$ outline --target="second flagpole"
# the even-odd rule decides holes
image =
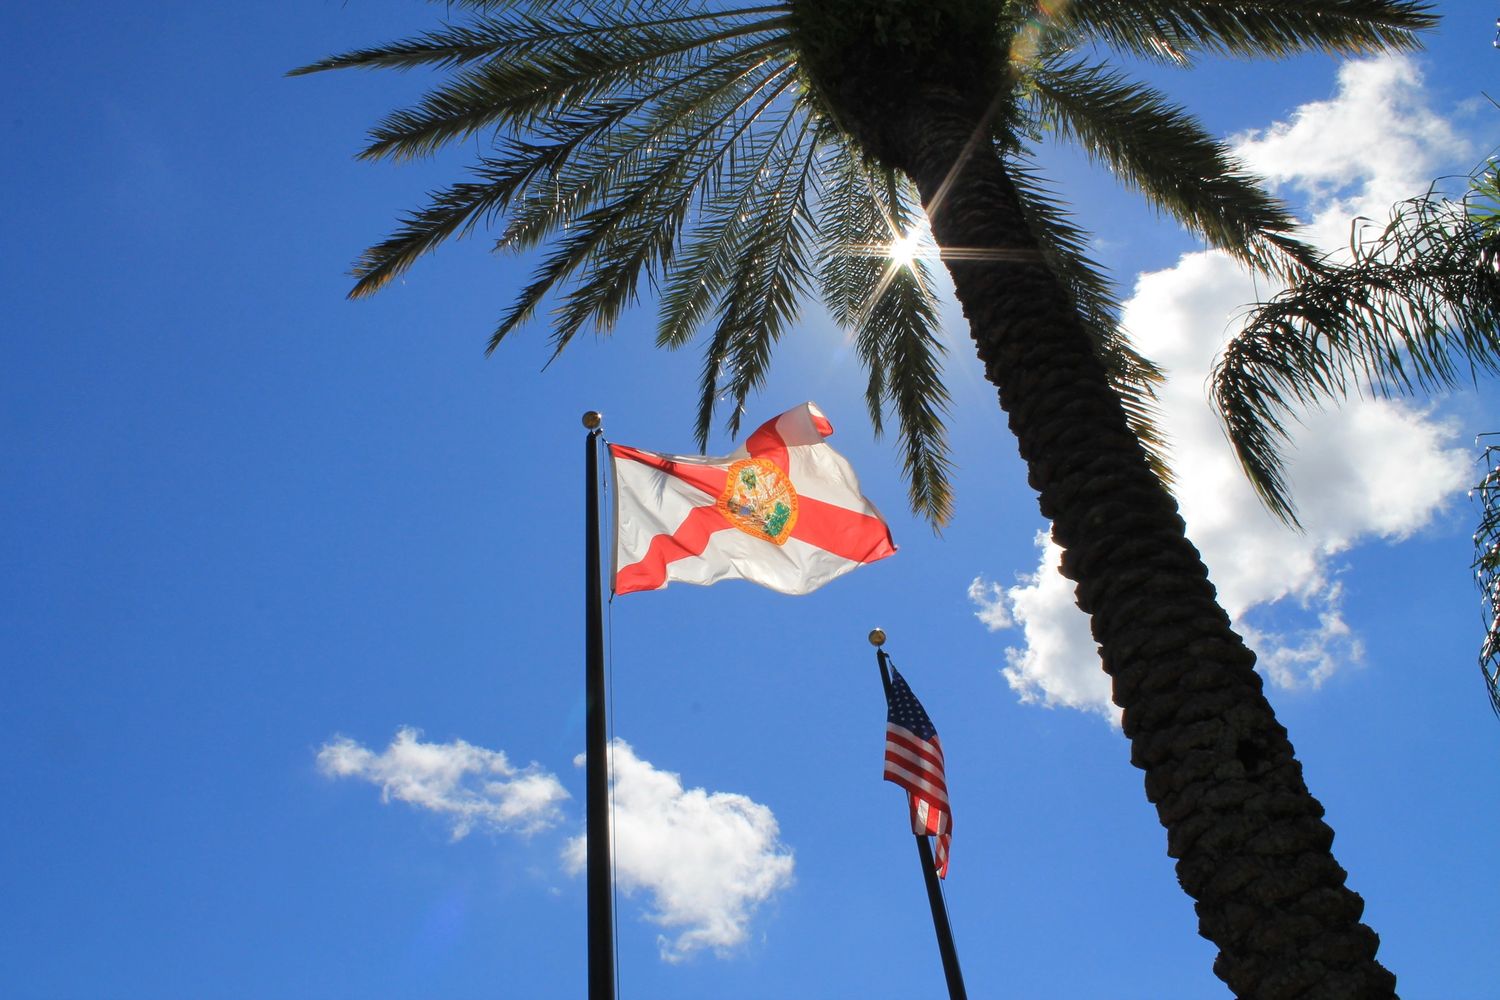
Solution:
[[[917,833],[915,837],[921,867],[950,1000],[967,1000],[967,996],[930,843],[928,835]],[[887,655],[882,648],[886,640],[884,629],[876,628],[869,633],[869,641],[876,649],[878,663],[888,706],[891,698],[892,686]]]
[[[583,423],[589,432],[586,437],[586,677],[586,849],[588,933],[588,1000],[615,1000],[613,920],[613,897],[606,734],[606,694],[604,675],[598,449],[602,420],[600,413],[591,410],[583,415]]]

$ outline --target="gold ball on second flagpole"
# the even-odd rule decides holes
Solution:
[[[869,632],[868,639],[871,645],[878,647],[883,646],[886,640],[886,634],[883,629],[876,627]]]
[[[597,411],[590,410],[585,413],[582,418],[582,422],[585,427],[590,430],[598,429],[602,422],[602,414]]]

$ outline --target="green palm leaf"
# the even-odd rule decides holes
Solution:
[[[840,136],[830,136],[824,167],[830,179],[819,236],[824,263],[818,274],[825,303],[837,322],[854,332],[853,342],[867,371],[866,406],[877,434],[883,429],[886,405],[895,412],[910,505],[937,527],[947,522],[952,513],[951,464],[944,422],[950,399],[942,378],[943,349],[938,326],[938,308],[929,261],[938,255],[929,237],[906,264],[888,256],[893,241],[921,233],[919,200],[907,179],[867,161]]]
[[[1418,47],[1417,33],[1434,28],[1438,20],[1427,3],[1389,3],[1378,0],[1150,0],[1122,4],[1110,0],[1075,0],[1064,7],[1064,18],[1114,48],[1149,59],[1185,64],[1197,53],[1283,57],[1309,51],[1356,55]]]
[[[1289,235],[1297,224],[1281,203],[1270,197],[1231,155],[1225,145],[1209,136],[1191,115],[1159,93],[1101,65],[1075,62],[1044,67],[1035,74],[1040,121],[1109,166],[1118,178],[1143,193],[1154,206],[1169,213],[1214,246],[1222,248],[1253,267],[1290,276],[1315,262],[1315,252]]]
[[[1212,392],[1240,462],[1263,500],[1282,519],[1295,524],[1295,506],[1286,483],[1282,453],[1288,439],[1287,422],[1294,408],[1369,388],[1381,393],[1404,394],[1463,384],[1479,374],[1500,372],[1500,276],[1494,265],[1500,257],[1500,206],[1492,167],[1474,176],[1466,197],[1449,201],[1436,189],[1397,205],[1387,225],[1375,231],[1357,220],[1349,261],[1333,258],[1254,311],[1244,329],[1225,347],[1215,367]]]
[[[746,398],[763,383],[774,343],[797,314],[808,271],[806,252],[811,224],[810,203],[814,181],[809,122],[804,117],[800,132],[757,174],[742,213],[745,224],[739,253],[725,272],[718,309],[719,319],[702,382],[696,432],[700,446],[706,446],[721,388],[731,405],[727,429],[737,437]]]
[[[542,205],[543,222],[520,216],[526,238],[534,240],[564,222],[578,222],[547,258],[531,284],[524,289],[491,338],[491,351],[512,330],[529,318],[545,295],[586,262],[594,271],[583,287],[610,279],[602,276],[606,268],[625,273],[632,283],[652,255],[639,241],[653,231],[676,230],[694,201],[711,190],[722,169],[751,142],[750,129],[784,99],[794,80],[787,65],[772,67],[757,79],[733,92],[727,110],[714,103],[703,108],[704,124],[694,117],[686,130],[674,123],[668,131],[648,129],[646,134],[623,144],[641,155],[620,157],[611,164],[612,170],[592,178],[592,183],[563,187],[550,206]],[[576,311],[554,329],[554,343],[561,350],[590,316]],[[675,238],[658,247],[657,259],[675,245]],[[595,288],[591,294],[607,301],[610,290]],[[507,232],[506,240],[518,244],[516,232]]]
[[[1480,507],[1480,522],[1474,536],[1475,556],[1473,572],[1481,593],[1486,636],[1481,646],[1479,661],[1494,712],[1500,717],[1500,445],[1487,445],[1482,456],[1486,467],[1484,476],[1471,493]]]
[[[866,405],[878,433],[887,405],[896,413],[913,506],[939,524],[949,510],[940,341],[926,260],[893,270],[880,255],[892,228],[917,228],[917,198],[898,176],[856,152],[796,71],[793,7],[777,4],[731,8],[704,2],[620,3],[469,0],[448,5],[474,16],[388,45],[350,51],[294,70],[430,68],[450,75],[414,106],[391,114],[372,131],[365,157],[415,158],[470,136],[491,134],[493,146],[465,180],[440,190],[356,262],[354,296],[376,291],[446,240],[503,220],[497,249],[546,248],[538,269],[497,324],[490,349],[554,298],[553,348],[560,351],[583,329],[609,331],[648,281],[663,289],[659,344],[680,347],[713,318],[700,386],[697,433],[705,439],[719,401],[728,401],[730,427],[765,373],[771,352],[814,274],[834,318],[851,329],[867,375]],[[1181,108],[1112,69],[1068,56],[1071,45],[1093,38],[1136,55],[1182,61],[1201,53],[1284,55],[1312,48],[1343,52],[1406,46],[1432,19],[1421,4],[1375,0],[1148,1],[1129,5],[1077,0],[1055,16],[1022,3],[998,20],[1006,32],[1038,31],[1032,59],[1019,78],[1031,104],[996,120],[1031,122],[1077,143],[1160,209],[1256,268],[1291,277],[1319,263],[1290,233],[1293,220]],[[1013,171],[1034,236],[1070,295],[1159,474],[1169,476],[1152,391],[1161,374],[1127,343],[1110,283],[1087,254],[1087,236],[1012,150]]]

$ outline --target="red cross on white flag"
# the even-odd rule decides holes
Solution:
[[[672,581],[706,585],[726,579],[744,579],[787,594],[806,594],[856,567],[895,553],[887,524],[860,491],[858,479],[846,460],[823,441],[834,429],[814,403],[804,403],[763,424],[735,453],[725,457],[664,455],[611,444],[615,484],[615,594],[660,589]]]

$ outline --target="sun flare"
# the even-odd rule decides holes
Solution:
[[[896,267],[911,267],[917,255],[919,243],[919,236],[915,231],[901,236],[891,242],[886,255]]]

